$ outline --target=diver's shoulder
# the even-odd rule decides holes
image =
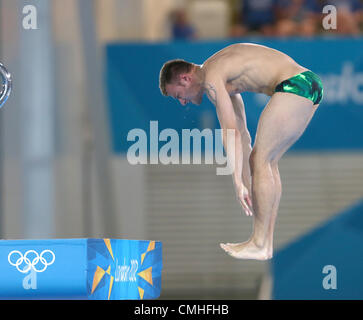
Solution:
[[[230,45],[224,48],[227,49],[232,49],[230,50],[239,49],[252,49],[257,48],[272,49],[268,47],[267,46],[255,43],[249,42],[239,42]]]

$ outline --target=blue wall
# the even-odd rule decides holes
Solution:
[[[174,100],[162,96],[158,87],[159,72],[164,62],[171,59],[180,58],[201,64],[212,54],[235,41],[220,41],[218,42],[182,42],[151,44],[111,44],[106,47],[106,78],[109,115],[113,149],[115,153],[125,152],[133,142],[126,141],[127,135],[132,128],[140,128],[148,132],[150,121],[155,120],[159,121],[159,132],[167,127],[181,132],[183,128],[188,129],[219,128],[214,106],[205,98],[201,106],[190,105],[184,108]],[[323,81],[325,93],[323,101],[305,133],[291,150],[363,150],[363,38],[353,39],[316,39],[312,40],[294,39],[281,40],[273,39],[239,39],[239,42],[251,42],[265,45],[282,51],[289,55],[300,64],[319,74]],[[248,126],[252,137],[254,137],[259,116],[269,98],[261,94],[243,93],[242,96],[245,102]]]
[[[363,214],[363,198],[356,204],[330,219],[276,252],[271,263],[271,271],[273,278],[273,288],[272,299],[313,300],[350,299],[363,300],[363,294]],[[326,266],[331,266],[335,268],[334,273],[323,271]],[[324,280],[330,284],[334,283],[333,287],[327,286]],[[333,283],[331,276],[336,277]]]

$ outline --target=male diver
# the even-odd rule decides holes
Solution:
[[[228,158],[234,160],[233,182],[237,197],[246,214],[254,217],[253,233],[247,242],[221,244],[222,248],[231,256],[240,259],[249,259],[266,260],[273,257],[273,233],[281,195],[281,184],[278,166],[279,159],[297,140],[304,132],[322,99],[323,93],[322,82],[316,74],[300,65],[287,55],[277,50],[260,45],[248,43],[237,43],[229,46],[217,52],[200,65],[177,59],[166,62],[160,71],[159,86],[163,95],[175,98],[184,106],[189,102],[200,105],[204,93],[214,105],[223,134],[223,142]],[[251,138],[246,124],[245,107],[240,93],[246,91],[261,93],[271,96],[260,117],[253,148],[251,146]],[[235,129],[235,139],[227,139],[227,129]]]

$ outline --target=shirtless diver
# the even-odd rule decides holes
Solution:
[[[232,176],[237,197],[246,214],[254,217],[253,231],[249,240],[241,243],[219,244],[232,258],[266,260],[273,257],[273,235],[281,194],[281,184],[278,166],[279,159],[297,140],[304,132],[322,99],[323,93],[322,82],[316,74],[300,65],[287,55],[274,49],[250,43],[236,43],[217,52],[200,65],[177,59],[166,62],[160,72],[159,84],[162,94],[177,99],[183,106],[190,102],[197,105],[201,104],[203,95],[206,94],[215,107],[223,134],[223,143],[228,158],[236,161]],[[263,93],[271,97],[260,116],[253,148],[251,146],[251,137],[247,128],[244,103],[240,94],[246,91]],[[227,138],[227,129],[235,129],[234,145]]]

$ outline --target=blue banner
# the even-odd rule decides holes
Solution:
[[[202,129],[209,128],[213,130],[220,128],[213,105],[205,98],[201,105],[183,107],[173,99],[162,96],[158,86],[159,71],[166,61],[177,58],[181,58],[201,65],[206,59],[217,51],[237,41],[232,41],[206,42],[183,42],[148,44],[139,43],[131,44],[111,44],[106,47],[106,78],[112,145],[115,153],[126,153],[136,140],[127,140],[131,130],[137,128],[144,130],[149,140],[150,122],[157,121],[159,132],[165,129],[173,129],[182,137],[182,129]],[[324,97],[322,102],[305,133],[290,150],[363,150],[363,38],[299,39],[274,39],[248,38],[237,42],[251,42],[268,46],[286,53],[303,66],[312,70],[322,78],[324,87]],[[269,98],[263,94],[243,93],[242,96],[245,103],[248,127],[253,139],[255,134],[259,117]],[[160,141],[159,150],[165,143]]]
[[[161,243],[154,241],[124,240],[117,240],[111,239],[95,240],[89,239],[87,289],[89,299],[104,300],[154,299],[160,296],[161,288],[161,274],[162,268],[161,249]]]
[[[86,299],[99,300],[154,299],[160,296],[161,288],[162,254],[162,246],[160,242],[152,241],[101,239],[59,239],[55,240],[0,240],[0,299]]]

